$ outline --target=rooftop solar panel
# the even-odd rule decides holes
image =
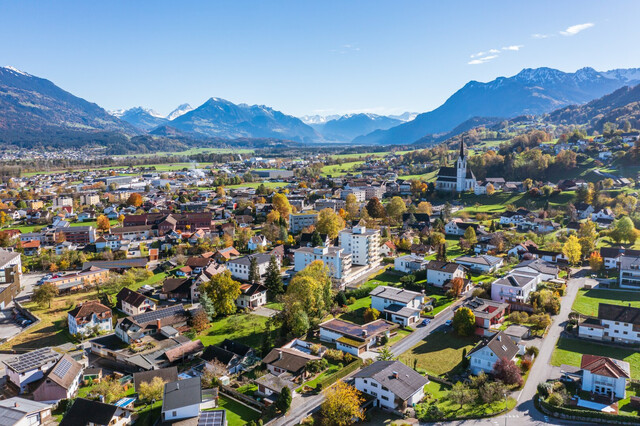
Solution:
[[[138,323],[144,323],[153,321],[171,316],[183,311],[184,309],[182,305],[175,305],[170,307],[146,312],[136,315],[132,318]]]
[[[62,359],[55,368],[53,372],[53,374],[59,377],[60,378],[64,378],[64,377],[69,370],[72,364],[71,363],[68,359]]]
[[[17,356],[6,361],[4,363],[17,372],[24,372],[34,368],[38,368],[50,362],[57,360],[61,355],[55,352],[49,347],[45,347],[23,354]]]
[[[225,422],[226,412],[225,410],[216,410],[212,411],[202,411],[198,420],[198,426],[223,426]]]

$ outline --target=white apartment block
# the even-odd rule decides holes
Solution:
[[[318,220],[318,215],[317,211],[312,213],[291,213],[289,217],[289,231],[292,233],[296,233],[301,232],[305,228],[316,224]]]
[[[339,245],[344,251],[352,256],[352,264],[359,266],[376,266],[381,262],[380,253],[380,230],[368,229],[364,226],[358,225],[349,230],[342,230],[339,234]]]
[[[343,249],[336,247],[330,246],[328,247],[303,247],[294,251],[294,269],[297,273],[302,270],[311,263],[317,260],[323,261],[330,271],[330,276],[337,280],[341,280],[348,276],[351,270],[352,258],[351,254],[345,253]]]
[[[96,194],[83,194],[80,199],[81,205],[92,206],[96,205],[100,203],[100,199],[98,195]]]

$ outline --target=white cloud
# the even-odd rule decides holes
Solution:
[[[523,47],[525,47],[522,45],[512,45],[501,48],[504,51],[518,51]]]
[[[469,61],[468,64],[473,65],[482,64],[490,61],[494,59],[498,58],[499,55],[492,55],[488,56],[485,56]]]
[[[577,34],[580,32],[590,28],[594,26],[596,24],[592,23],[585,23],[581,24],[575,25],[569,27],[565,30],[564,31],[560,31],[560,35],[561,34],[565,36],[572,36]]]
[[[547,34],[536,33],[531,35],[531,37],[535,39],[544,39],[554,36],[550,34]]]
[[[487,55],[496,54],[500,52],[498,49],[491,49],[487,51],[484,51],[480,52],[470,55],[470,58],[475,58],[482,57]]]

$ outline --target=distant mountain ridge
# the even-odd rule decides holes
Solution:
[[[321,124],[316,124],[310,125],[315,129],[323,136],[325,140],[344,142],[348,142],[358,136],[366,134],[376,130],[385,130],[403,123],[401,120],[380,115],[364,113],[358,113],[356,114],[347,114],[325,122]]]
[[[430,135],[445,134],[472,117],[499,117],[508,118],[526,114],[540,115],[571,104],[580,104],[593,100],[624,86],[640,83],[640,69],[622,69],[599,72],[591,68],[583,68],[571,74],[550,68],[528,68],[511,77],[499,77],[492,81],[485,83],[471,81],[447,99],[443,105],[429,112],[418,115],[414,120],[386,130],[377,130],[367,135],[355,138],[353,142],[360,144],[408,144]]]

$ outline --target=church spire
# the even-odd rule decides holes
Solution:
[[[459,156],[460,158],[464,158],[465,157],[464,148],[464,138],[461,138],[460,148],[460,152]]]

